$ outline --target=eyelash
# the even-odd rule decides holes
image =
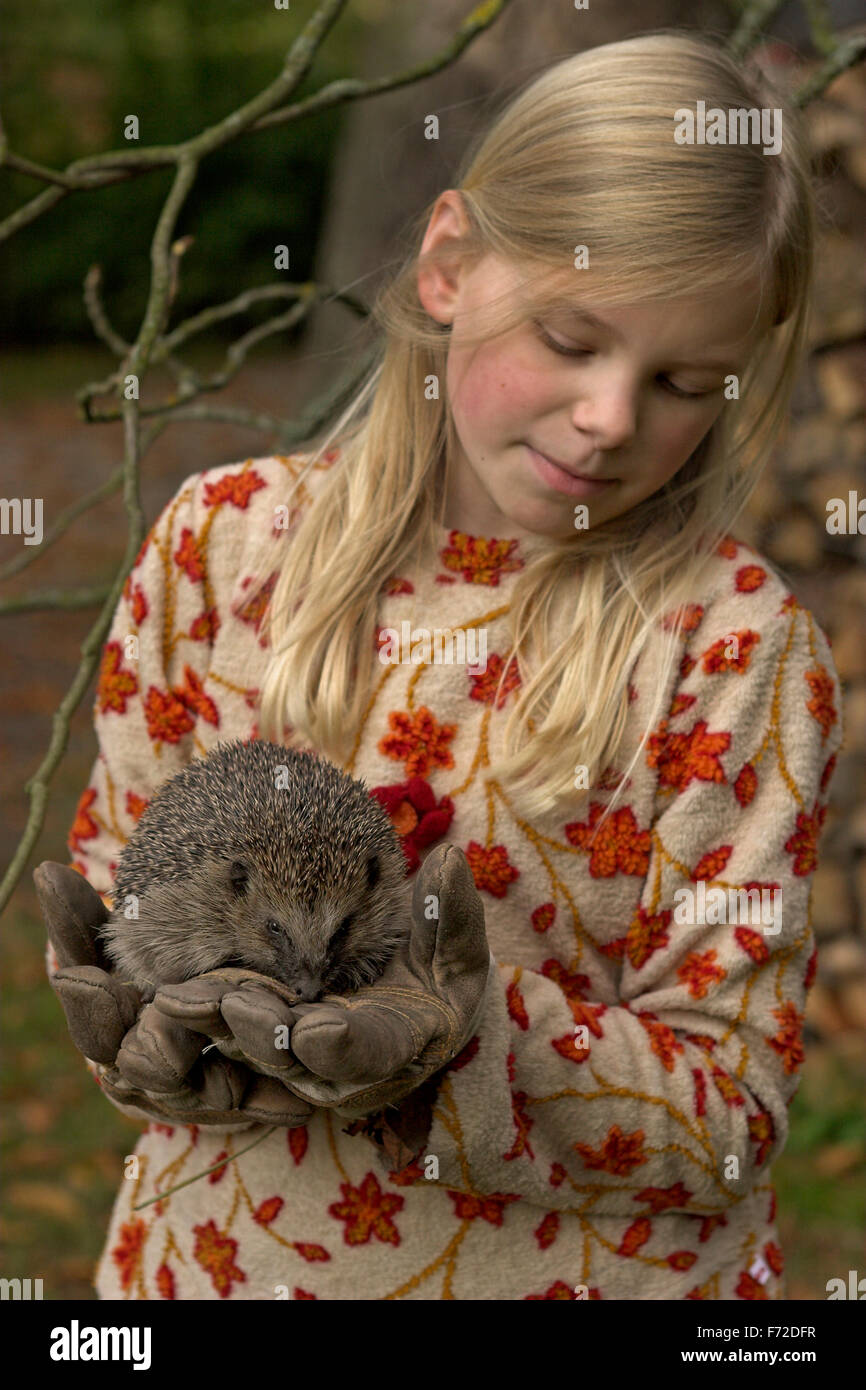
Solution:
[[[536,322],[535,326],[539,336],[544,344],[559,355],[574,358],[590,355],[591,349],[567,349],[550,337],[542,327]],[[662,378],[663,387],[679,398],[684,399],[698,399],[713,394],[713,390],[704,392],[689,392],[677,387],[668,378]]]

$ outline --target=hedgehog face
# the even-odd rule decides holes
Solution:
[[[297,993],[299,1002],[314,1002],[326,993],[346,993],[378,978],[406,931],[403,890],[397,888],[405,872],[401,854],[384,876],[380,853],[370,853],[340,890],[321,886],[311,899],[262,880],[254,864],[234,860],[228,869],[239,954],[238,962],[278,979]],[[397,867],[396,878],[390,871]]]

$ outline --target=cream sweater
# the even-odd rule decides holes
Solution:
[[[804,1000],[816,969],[809,886],[841,729],[839,684],[824,634],[763,558],[733,538],[722,543],[710,584],[689,605],[682,661],[620,806],[598,836],[592,833],[617,770],[591,790],[575,816],[525,821],[486,770],[497,754],[514,689],[496,709],[494,691],[509,646],[504,617],[525,552],[517,540],[489,540],[444,530],[434,563],[396,575],[383,587],[379,625],[397,629],[417,615],[444,628],[478,624],[487,631],[487,673],[441,662],[381,667],[350,772],[386,793],[412,864],[445,838],[465,850],[482,898],[497,975],[477,1036],[440,1075],[429,1139],[412,1165],[396,1173],[375,1143],[322,1110],[303,1128],[277,1131],[247,1155],[138,1214],[131,1206],[230,1155],[256,1132],[151,1123],[138,1141],[139,1178],[121,1181],[94,1287],[103,1299],[780,1299],[785,1295],[770,1165],[783,1148],[801,1064]],[[148,799],[163,779],[222,740],[257,736],[256,697],[270,653],[261,640],[261,608],[245,594],[301,456],[257,458],[191,475],[159,516],[127,581],[103,654],[94,714],[99,752],[68,838],[74,864],[100,893],[110,896],[116,859]],[[716,904],[749,885],[782,890],[780,929],[721,914]],[[644,657],[633,667],[624,768],[650,716],[660,677]],[[682,888],[692,890],[697,921],[688,921]],[[128,635],[139,636],[138,660],[125,655]]]

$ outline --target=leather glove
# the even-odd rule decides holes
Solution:
[[[400,1103],[460,1052],[477,1029],[484,1010],[488,984],[496,968],[486,937],[483,906],[465,855],[456,845],[444,844],[431,851],[415,881],[412,902],[413,930],[378,981],[347,996],[327,995],[320,1002],[290,1006],[274,995],[276,982],[250,983],[234,991],[218,978],[232,972],[214,972],[183,984],[163,987],[153,1004],[180,1023],[218,1037],[228,1024],[247,1063],[280,1075],[288,1089],[315,1106],[332,1109],[341,1117],[356,1120]],[[275,1061],[274,1036],[279,1022],[289,1029],[290,1050],[283,1050]],[[429,898],[438,906],[438,916],[425,910]]]
[[[207,1038],[160,1012],[152,1002],[144,1006],[137,988],[122,981],[103,952],[98,930],[110,915],[101,898],[79,872],[48,860],[37,867],[33,875],[40,907],[59,968],[49,980],[63,1007],[72,1040],[86,1059],[96,1064],[95,1073],[104,1092],[119,1105],[137,1107],[144,1118],[157,1117],[168,1122],[236,1126],[262,1123],[291,1127],[306,1123],[315,1107],[289,1092],[276,1077],[259,1075],[238,1060],[238,1050],[228,1043],[229,1057],[207,1049]],[[275,991],[282,989],[278,982],[268,981]],[[232,974],[245,978],[248,972],[236,971]]]

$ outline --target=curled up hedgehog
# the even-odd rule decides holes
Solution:
[[[115,873],[114,910],[100,931],[108,956],[149,1002],[159,988],[225,966],[248,968],[277,979],[297,993],[297,1001],[313,1002],[326,993],[348,993],[378,978],[412,925],[405,857],[390,819],[364,785],[324,759],[264,740],[222,742],[203,759],[194,760],[157,788],[122,853]]]

